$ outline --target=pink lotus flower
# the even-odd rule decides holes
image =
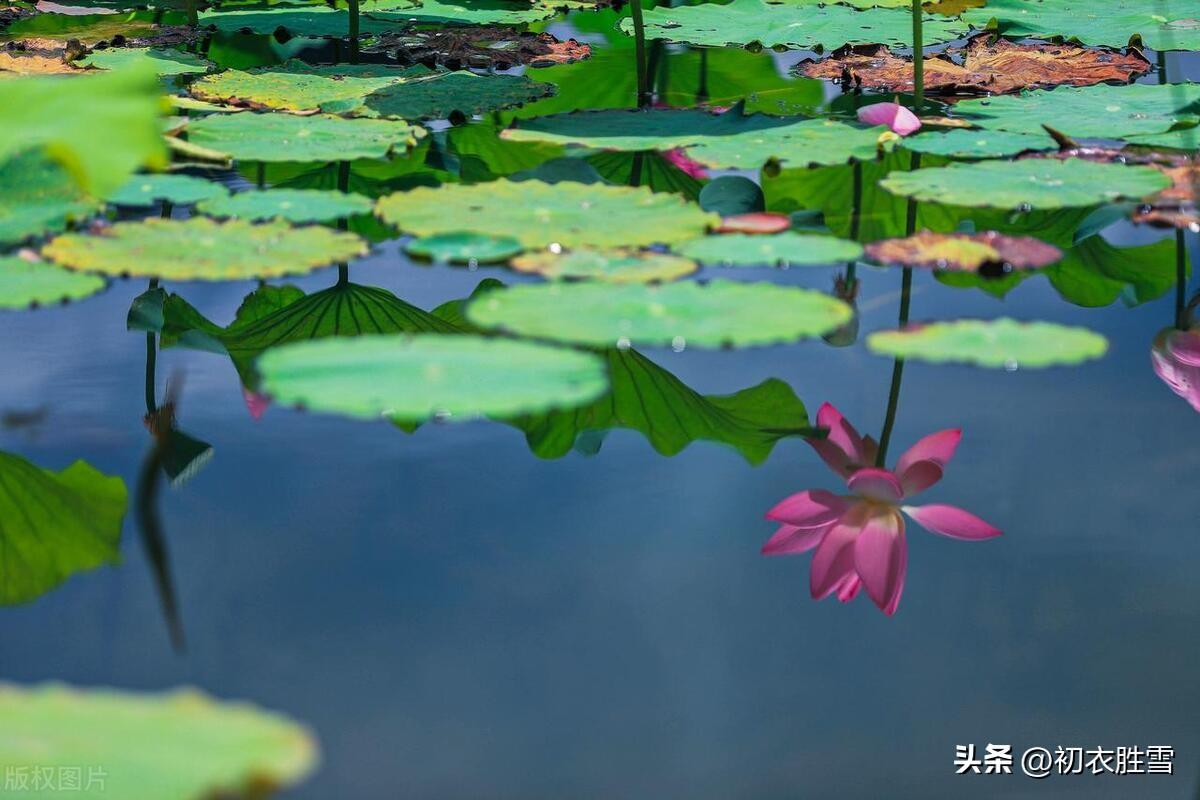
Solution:
[[[675,148],[661,153],[663,159],[691,177],[700,180],[707,179],[709,175],[704,165],[690,158],[682,148]]]
[[[255,392],[243,387],[242,389],[244,402],[249,413],[252,419],[256,421],[260,420],[265,413],[270,404],[270,399],[265,395]]]
[[[761,549],[764,555],[796,554],[815,549],[810,572],[811,597],[819,600],[836,593],[841,602],[849,602],[864,586],[872,601],[887,615],[895,614],[904,585],[907,559],[904,513],[933,533],[965,540],[981,540],[1001,535],[1001,531],[975,516],[954,506],[935,504],[920,506],[901,505],[904,500],[938,483],[961,438],[961,430],[945,430],[924,437],[900,457],[893,471],[873,466],[878,447],[871,437],[861,437],[836,408],[826,402],[818,412],[817,425],[829,430],[827,439],[808,441],[826,463],[845,480],[852,495],[840,496],[824,490],[808,490],[790,496],[768,511],[766,517],[782,525]]]
[[[895,133],[901,136],[906,136],[913,133],[921,128],[921,122],[912,111],[894,102],[885,102],[862,107],[857,110],[857,116],[860,122],[871,125],[885,125]]]
[[[1152,366],[1156,374],[1177,395],[1185,399],[1196,411],[1200,413],[1200,327],[1182,331],[1172,327],[1163,330],[1155,338],[1151,351]]]

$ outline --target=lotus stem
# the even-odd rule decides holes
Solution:
[[[642,108],[647,105],[648,97],[646,67],[645,34],[641,0],[631,0],[630,6],[634,29],[637,94],[637,107]]]
[[[349,23],[348,27],[349,45],[350,52],[349,59],[351,64],[357,64],[359,59],[359,49],[358,42],[360,25],[359,12],[359,0],[348,0],[349,8]]]
[[[922,0],[912,0],[913,36],[913,75],[914,97],[914,108],[919,115],[924,103],[923,68],[923,33],[922,26],[923,18]]]
[[[188,26],[194,28],[198,27],[198,7],[197,9],[198,0],[186,0],[186,18]]]
[[[1175,327],[1179,330],[1186,330],[1189,326],[1186,298],[1187,258],[1185,231],[1181,228],[1176,228],[1175,232],[1176,270],[1176,285],[1175,302],[1176,312]]]
[[[894,361],[887,408],[883,427],[881,431],[875,465],[881,468],[885,465],[888,448],[895,422],[904,367],[904,359],[897,357]],[[904,267],[902,275],[902,281],[899,317],[899,327],[904,328],[908,322],[910,306],[912,278],[912,268]]]
[[[154,332],[146,332],[146,351],[145,384],[144,391],[147,414],[152,415],[157,411],[156,392],[156,357],[157,353],[156,338]],[[153,281],[151,288],[154,288]]]
[[[257,187],[260,191],[265,188],[265,162],[259,161],[256,168],[256,181]]]

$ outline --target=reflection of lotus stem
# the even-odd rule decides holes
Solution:
[[[862,196],[862,167],[861,162],[855,161],[852,166],[852,198],[849,221],[849,239],[856,242],[859,238]],[[857,263],[854,259],[847,263],[845,278],[847,288],[853,290],[856,283],[856,269]]]
[[[1186,330],[1189,326],[1185,295],[1186,295],[1186,279],[1187,255],[1184,229],[1177,227],[1175,231],[1176,269],[1176,314],[1175,327],[1180,330]]]
[[[197,0],[186,0],[186,13],[187,25],[194,28],[198,26],[198,19]]]
[[[701,104],[709,100],[708,82],[708,61],[706,48],[701,48],[699,52],[699,77],[696,98],[697,103]]]
[[[147,414],[154,414],[157,409],[155,390],[156,355],[157,351],[155,336],[154,332],[147,332],[146,337],[145,397]]]
[[[923,71],[923,42],[922,19],[923,10],[921,0],[913,0],[912,5],[913,27],[913,73],[914,95],[914,107],[919,115],[924,102]]]
[[[888,448],[895,421],[904,366],[904,359],[896,358],[894,362],[887,409],[884,423],[880,436],[876,462],[876,467],[884,467]],[[912,278],[912,269],[905,266],[903,270],[899,322],[899,328],[903,329],[908,322],[910,305]]]
[[[257,188],[261,190],[265,187],[265,162],[259,161],[256,168],[256,180]]]
[[[359,25],[359,0],[348,0],[349,8],[349,21],[348,30],[350,54],[350,63],[354,64],[358,63],[359,49],[358,51]]]
[[[641,0],[631,0],[630,6],[634,29],[637,91],[637,108],[645,107],[648,97],[647,84],[644,23]]]

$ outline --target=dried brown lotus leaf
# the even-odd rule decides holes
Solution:
[[[1013,269],[1028,270],[1047,266],[1061,259],[1062,253],[1058,248],[1031,237],[1013,237],[991,231],[975,234],[921,232],[909,237],[884,240],[865,245],[866,255],[878,263],[964,272],[1005,272]]]

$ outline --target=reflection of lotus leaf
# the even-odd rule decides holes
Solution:
[[[138,207],[149,207],[161,201],[179,205],[193,204],[201,201],[228,196],[228,190],[220,183],[185,174],[145,174],[133,176],[128,182],[106,198],[107,202],[118,205]]]
[[[86,767],[80,784],[92,787],[81,795],[93,796],[96,791],[126,800],[189,800],[200,797],[259,796],[263,787],[287,787],[304,779],[316,765],[316,742],[305,728],[280,715],[259,710],[245,704],[219,704],[196,691],[186,690],[155,696],[105,690],[78,690],[61,686],[26,688],[0,685],[0,716],[5,722],[5,735],[0,742],[0,762],[10,765],[35,765],[59,776],[69,769],[94,764],[91,785]]]
[[[377,203],[377,215],[406,232],[420,236],[465,231],[516,238],[529,249],[544,249],[556,244],[566,247],[617,247],[679,242],[697,235],[720,220],[677,196],[653,193],[650,189],[569,183],[548,184],[534,180],[518,182],[503,180],[473,186],[452,184],[434,188],[422,187],[384,197]]]
[[[573,407],[601,396],[608,386],[604,361],[592,354],[554,346],[469,335],[449,336],[426,334],[411,336],[376,336],[328,339],[295,344],[269,350],[256,362],[266,392],[282,403],[364,419],[386,417],[410,422],[436,417],[443,419],[469,419],[487,414],[510,415]]]
[[[1196,24],[1197,10],[1184,2],[1162,3],[1148,3],[1143,0],[1040,0],[1034,6],[1026,0],[989,0],[985,7],[967,10],[962,19],[976,27],[985,27],[995,20],[1006,35],[1017,37],[1028,36],[1040,38],[1064,37],[1077,40],[1086,44],[1125,47],[1135,35],[1140,36],[1145,46],[1155,50],[1200,50],[1200,25]]]
[[[322,106],[338,103],[359,104],[364,97],[388,85],[435,74],[423,67],[403,69],[384,65],[312,65],[292,60],[280,65],[248,70],[228,70],[202,78],[189,85],[189,91],[194,98],[217,103],[231,103],[253,108],[294,111],[318,111]]]
[[[347,261],[366,253],[366,246],[358,236],[317,226],[295,228],[283,222],[255,224],[238,220],[218,222],[200,216],[186,220],[155,219],[118,223],[96,235],[64,234],[45,245],[42,255],[68,268],[112,275],[130,275],[179,280],[233,280],[302,274],[335,262]]]
[[[862,248],[858,243],[831,236],[784,232],[768,235],[734,233],[708,236],[695,239],[676,248],[681,254],[707,264],[726,266],[802,266],[825,265],[854,260],[862,254]]]
[[[348,119],[326,115],[304,117],[287,114],[240,113],[227,115],[214,115],[189,122],[187,132],[191,144],[241,160],[276,162],[336,161],[363,158],[383,158],[395,151],[403,153],[425,134],[423,129],[398,120]]]
[[[1169,186],[1171,181],[1160,171],[1147,167],[1092,162],[1073,158],[1064,160],[1044,159],[1026,159],[1015,161],[986,161],[951,164],[947,166],[921,169],[910,172],[892,172],[879,184],[888,191],[918,200],[968,207],[1051,209],[1146,197]]]
[[[59,473],[45,470],[13,454],[0,453],[0,538],[0,552],[12,554],[0,560],[0,604],[14,604],[28,601],[57,586],[73,574],[118,560],[121,525],[126,508],[127,495],[124,483],[118,478],[103,475],[85,462],[79,461]],[[0,717],[5,719],[3,743],[13,742],[14,721],[0,710]],[[4,745],[0,742],[0,762],[8,764],[18,763]]]
[[[953,158],[969,159],[974,158],[994,158],[1010,156],[1029,151],[1057,149],[1058,145],[1047,134],[1015,133],[1006,131],[967,129],[954,129],[943,132],[930,132],[905,138],[902,147],[917,152]]]
[[[520,256],[512,261],[511,265],[516,271],[534,273],[557,279],[588,279],[617,284],[626,283],[644,283],[670,281],[698,270],[698,265],[690,259],[658,253],[621,250],[601,250],[577,249],[559,254],[543,251]]]
[[[903,330],[876,332],[867,337],[867,347],[877,354],[940,363],[964,363],[1009,369],[1070,365],[1101,357],[1107,351],[1107,339],[1087,329],[1042,322],[1022,322],[1002,318],[994,320],[963,320],[916,325]]]
[[[214,217],[229,217],[250,220],[282,219],[294,223],[325,222],[341,218],[370,213],[373,204],[370,199],[361,195],[330,190],[273,188],[264,190],[248,191],[230,195],[225,194],[198,204],[197,211]]]
[[[17,243],[27,238],[45,233],[62,231],[69,221],[90,215],[99,205],[80,191],[64,168],[38,151],[34,150],[16,156],[0,164],[0,244]]]
[[[155,48],[125,48],[118,47],[95,51],[79,62],[81,66],[88,66],[106,70],[125,69],[135,65],[148,64],[161,76],[205,73],[212,65],[207,61],[194,54],[175,49]]]
[[[467,305],[467,320],[484,328],[498,329],[524,336],[604,347],[630,344],[714,347],[759,345],[786,342],[827,332],[850,320],[851,310],[845,303],[815,291],[763,283],[716,281],[704,286],[691,282],[670,283],[658,286],[631,284],[617,286],[588,281],[584,282],[523,285],[487,293]]]
[[[708,3],[692,6],[647,9],[644,15],[647,38],[660,38],[674,42],[718,46],[758,43],[764,47],[821,48],[832,50],[847,44],[883,44],[903,47],[911,43],[912,17],[906,10],[882,8],[864,12],[842,5],[823,5],[817,0],[791,0],[781,3],[773,3],[762,0],[735,0],[727,4]],[[952,41],[966,34],[968,28],[959,21],[925,15],[924,23],[924,43],[928,45]],[[620,27],[626,34],[633,34],[632,20],[626,18]]]
[[[75,273],[54,265],[40,262],[32,262],[16,257],[0,256],[0,309],[14,309],[81,299],[96,293],[105,287],[105,281],[97,276]]]

